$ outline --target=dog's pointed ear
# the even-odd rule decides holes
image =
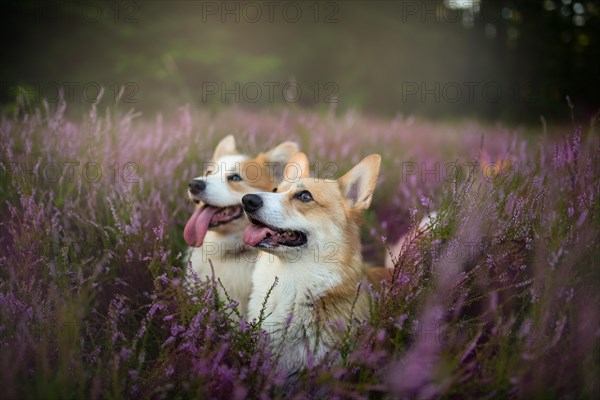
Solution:
[[[222,157],[227,155],[231,155],[238,154],[236,147],[235,139],[233,135],[228,135],[220,141],[215,150],[213,156],[213,160],[216,161]]]
[[[288,141],[282,143],[270,150],[265,153],[265,157],[271,162],[280,162],[284,164],[296,153],[299,151],[297,143],[292,142]]]
[[[263,155],[269,164],[270,171],[274,177],[274,181],[277,183],[281,181],[286,164],[294,154],[298,153],[299,149],[297,144],[293,142],[288,141],[282,143],[268,151]]]
[[[283,174],[283,179],[286,181],[294,182],[301,178],[305,178],[310,176],[309,171],[309,167],[310,168],[308,159],[305,153],[301,152],[296,152],[289,160],[284,169]]]
[[[338,181],[343,194],[349,200],[353,207],[359,210],[366,210],[370,206],[372,199],[372,195],[376,185],[381,162],[381,156],[377,154],[373,154],[366,157],[343,176]]]

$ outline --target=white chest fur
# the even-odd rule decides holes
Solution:
[[[267,253],[262,253],[255,266],[253,277],[253,288],[248,307],[248,320],[259,319],[268,290],[272,290],[264,308],[262,328],[270,334],[272,350],[279,355],[279,362],[290,371],[305,365],[310,353],[318,360],[327,352],[330,339],[327,334],[327,329],[323,329],[325,320],[321,320],[314,307],[315,301],[324,296],[326,292],[340,282],[339,277],[331,271],[316,263],[299,261],[295,263],[286,263]],[[276,277],[278,282],[273,286]]]
[[[254,248],[240,247],[241,238],[234,238],[228,241],[221,235],[209,231],[206,235],[203,246],[191,249],[190,259],[193,270],[201,280],[212,276],[211,263],[216,278],[220,279],[230,298],[239,302],[239,310],[242,316],[247,316],[248,303],[252,287],[251,280],[254,266],[259,253]],[[218,292],[221,300],[226,301],[225,293],[219,285]]]

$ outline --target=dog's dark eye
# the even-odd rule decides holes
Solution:
[[[313,198],[310,192],[306,190],[305,190],[298,193],[293,197],[301,201],[306,203],[307,202],[313,201]]]
[[[275,193],[277,192],[278,188],[276,187],[277,188],[273,188],[272,192]]]
[[[228,178],[229,181],[238,182],[242,181],[242,180],[241,176],[237,174],[235,174],[228,176]]]

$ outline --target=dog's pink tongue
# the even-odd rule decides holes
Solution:
[[[251,246],[255,246],[259,243],[264,239],[265,239],[268,233],[271,233],[273,236],[276,232],[267,227],[263,226],[259,226],[252,224],[244,229],[243,235],[243,239],[244,243]]]
[[[184,230],[184,238],[187,244],[192,247],[200,247],[202,244],[210,223],[210,221],[213,216],[218,210],[218,208],[208,206],[201,208],[197,208],[186,224]]]

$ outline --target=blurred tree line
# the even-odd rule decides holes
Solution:
[[[0,65],[1,101],[4,109],[10,108],[17,93],[26,93],[33,104],[45,97],[55,101],[60,86],[75,108],[91,101],[101,85],[105,90],[102,104],[111,105],[117,97],[125,106],[152,113],[189,103],[198,108],[216,109],[234,103],[246,108],[277,107],[292,101],[304,107],[346,109],[356,108],[377,115],[415,114],[434,119],[471,117],[527,122],[539,121],[540,114],[555,122],[570,118],[564,97],[569,95],[578,117],[586,118],[597,112],[600,96],[596,87],[600,79],[600,6],[594,1],[550,0],[509,0],[338,1],[254,2],[172,1],[11,1],[2,3],[5,61]]]

